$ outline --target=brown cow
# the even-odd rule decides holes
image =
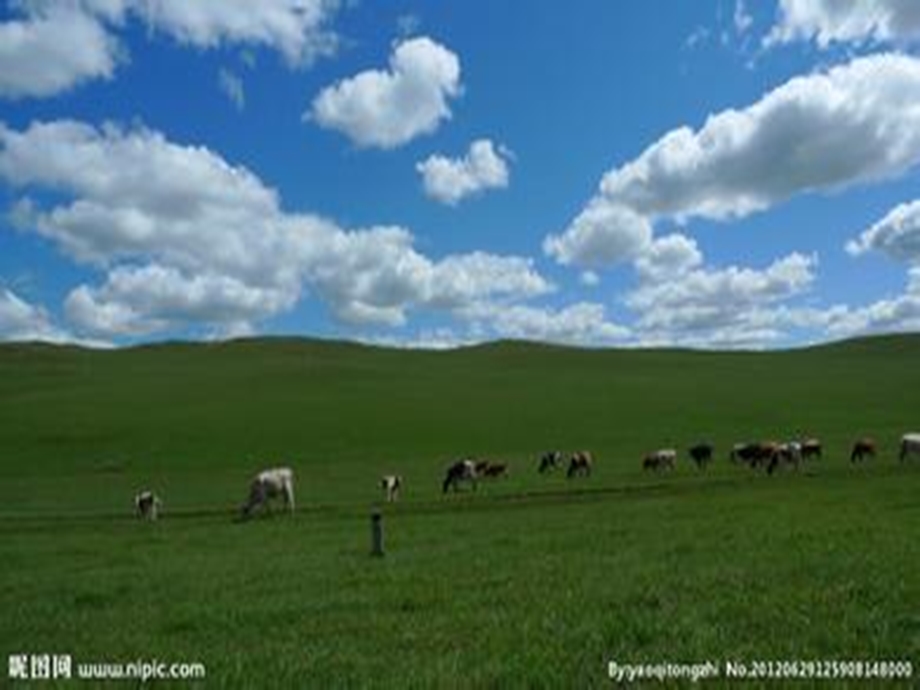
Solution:
[[[576,451],[571,456],[567,473],[569,479],[577,474],[590,475],[592,468],[592,457],[590,451]]]
[[[483,476],[489,478],[495,478],[508,475],[508,466],[504,463],[488,463],[483,471]]]
[[[809,438],[801,443],[801,456],[804,461],[812,458],[821,459],[822,457],[822,445],[820,440],[815,438]]]
[[[877,451],[876,442],[871,438],[865,437],[857,440],[853,446],[850,458],[851,462],[862,461],[865,457],[874,458]]]

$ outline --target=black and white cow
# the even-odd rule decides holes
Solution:
[[[453,463],[447,470],[442,486],[442,493],[446,493],[451,488],[458,490],[460,483],[465,482],[470,484],[475,491],[477,484],[477,465],[476,461],[469,459],[464,459]]]
[[[153,492],[149,490],[145,490],[136,494],[134,498],[135,511],[137,516],[142,519],[153,521],[157,520],[159,511],[162,504],[160,498]]]
[[[380,485],[384,492],[387,502],[392,502],[398,499],[403,482],[401,476],[397,475],[384,475],[381,479]]]
[[[661,449],[648,453],[643,460],[643,469],[656,471],[666,469],[674,469],[677,456],[676,450],[668,448],[669,449]]]
[[[270,500],[281,497],[286,508],[293,514],[295,509],[294,494],[294,474],[292,469],[288,467],[278,467],[262,471],[253,478],[250,484],[249,498],[241,510],[242,517],[248,517],[257,509],[270,510]]]
[[[920,455],[920,433],[907,433],[902,436],[900,446],[899,460],[903,461],[906,460],[909,455]]]
[[[557,450],[555,451],[549,451],[543,454],[541,457],[538,470],[540,474],[555,470],[561,466],[563,462],[563,453]]]

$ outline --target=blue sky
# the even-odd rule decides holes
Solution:
[[[920,143],[920,12],[894,0],[854,3],[736,0],[554,3],[274,0],[258,3],[209,0],[10,0],[0,13],[0,340],[41,339],[113,346],[177,338],[208,339],[260,334],[296,334],[415,346],[441,346],[515,337],[590,346],[786,347],[870,333],[920,328],[920,202],[916,202]]]

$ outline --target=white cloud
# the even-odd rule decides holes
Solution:
[[[22,16],[0,23],[0,98],[44,97],[63,92],[89,80],[112,77],[126,53],[116,37],[130,18],[136,18],[152,30],[161,32],[182,43],[206,50],[232,44],[263,47],[279,51],[291,66],[305,65],[336,50],[337,38],[326,26],[339,7],[339,0],[263,0],[259,2],[215,0],[21,0],[12,6]]]
[[[463,310],[460,316],[473,324],[473,332],[484,336],[530,340],[563,344],[600,346],[622,343],[630,336],[630,330],[609,320],[603,305],[592,303],[577,303],[557,310],[523,305],[501,305],[482,303]]]
[[[595,287],[600,284],[600,276],[594,271],[587,270],[581,272],[579,276],[579,282],[586,287]]]
[[[400,325],[411,308],[453,313],[481,301],[512,302],[544,294],[554,289],[527,259],[478,253],[450,256],[434,261],[415,251],[411,233],[399,227],[347,230],[316,216],[283,213],[276,192],[244,168],[233,166],[206,148],[174,144],[156,132],[145,129],[124,130],[111,124],[98,129],[76,121],[37,123],[20,132],[0,124],[0,177],[16,188],[56,191],[47,206],[24,198],[14,206],[17,227],[39,233],[57,244],[69,258],[105,273],[103,284],[77,286],[66,301],[66,313],[72,322],[86,332],[109,336],[144,335],[199,325],[217,332],[239,332],[293,307],[305,292],[322,300],[338,320],[355,324]]]
[[[181,42],[201,48],[215,48],[225,44],[241,44],[267,47],[280,51],[291,65],[310,63],[318,57],[332,53],[337,45],[337,38],[324,27],[341,4],[336,0],[261,0],[254,2],[243,0],[124,0],[124,4],[150,27],[163,31]]]
[[[105,284],[99,288],[80,286],[70,293],[65,303],[65,309],[71,322],[83,330],[108,336],[148,334],[184,324],[208,323],[234,326],[251,323],[269,313],[276,313],[292,307],[298,296],[296,289],[286,290],[285,286],[267,287],[254,286],[227,275],[186,275],[176,268],[150,264],[142,267],[117,267],[108,274]]]
[[[220,89],[234,105],[236,109],[240,111],[245,108],[245,89],[241,78],[229,70],[221,68],[218,74],[218,85]]]
[[[738,346],[755,344],[780,338],[783,332],[779,329],[783,302],[804,292],[813,282],[817,258],[794,253],[761,270],[731,266],[723,269],[690,268],[691,264],[681,273],[664,277],[653,273],[625,298],[627,305],[639,314],[635,327],[641,338],[655,342]],[[677,255],[689,255],[685,247]],[[674,241],[673,246],[678,247],[683,241]]]
[[[543,250],[562,264],[589,267],[599,267],[637,259],[652,243],[653,230],[648,218],[621,204],[609,203],[600,198],[595,198],[579,215],[562,235],[550,235],[544,241]]]
[[[433,155],[416,165],[416,169],[422,176],[424,190],[429,197],[449,205],[454,205],[468,196],[487,190],[507,187],[509,179],[508,160],[511,154],[502,147],[496,149],[489,139],[480,139],[472,142],[466,155],[459,159],[453,159],[438,155]]]
[[[703,256],[696,243],[693,239],[679,233],[675,233],[653,240],[636,260],[635,265],[641,277],[646,280],[669,280],[684,275],[689,271],[700,267],[703,262]]]
[[[779,0],[779,21],[764,41],[768,45],[791,42],[797,40],[814,41],[823,49],[835,42],[912,42],[920,38],[920,5],[912,0],[855,0],[851,1],[831,0]]]
[[[879,300],[866,306],[855,308],[840,306],[828,311],[823,318],[828,333],[837,337],[847,337],[864,334],[915,331],[920,331],[920,267],[915,266],[909,270],[906,290],[900,295]]]
[[[909,265],[906,288],[902,294],[888,297],[862,307],[839,307],[827,316],[827,331],[836,336],[850,336],[856,334],[920,330],[920,200],[899,205],[855,239],[847,243],[846,251],[855,257],[871,251],[878,251],[892,259]]]
[[[42,309],[26,302],[8,289],[0,288],[0,340],[9,341],[34,341],[32,340],[59,342],[70,340],[67,334],[55,327],[47,313]]]
[[[460,61],[454,53],[426,36],[404,41],[396,45],[390,58],[388,70],[369,70],[325,88],[314,100],[308,116],[324,127],[345,133],[357,146],[389,149],[400,146],[421,135],[435,132],[441,121],[451,116],[448,100],[460,95]]]
[[[851,255],[859,255],[872,250],[879,251],[896,260],[914,264],[920,264],[920,200],[900,205],[891,210],[886,216],[862,233],[858,239],[850,241],[845,247]]]
[[[118,63],[119,49],[117,42],[96,19],[73,6],[52,4],[46,10],[24,18],[0,23],[0,97],[12,98],[49,96],[69,89],[85,81],[112,78]]]
[[[742,216],[767,208],[794,195],[809,191],[827,191],[898,175],[920,160],[920,60],[903,55],[887,54],[861,58],[819,74],[794,78],[744,110],[727,110],[710,117],[698,132],[685,127],[671,131],[634,160],[604,176],[598,198],[602,203],[624,205],[647,216],[704,217],[719,219]]]

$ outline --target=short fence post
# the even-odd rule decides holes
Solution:
[[[371,556],[384,556],[384,538],[383,531],[382,516],[379,511],[374,511],[371,516],[371,529],[372,545]]]

